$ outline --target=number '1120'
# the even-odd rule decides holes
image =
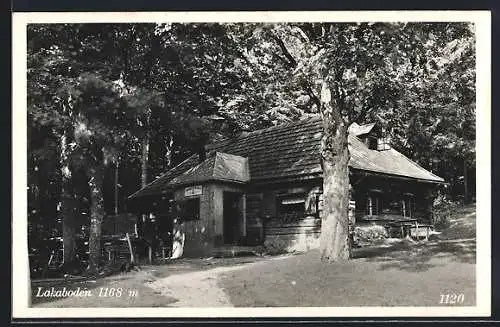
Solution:
[[[462,293],[458,294],[452,293],[450,294],[441,294],[440,297],[440,304],[462,304],[464,301],[464,294]]]

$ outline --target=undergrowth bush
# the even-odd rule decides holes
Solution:
[[[433,207],[433,217],[432,221],[434,226],[436,230],[444,230],[450,226],[450,222],[451,214],[459,207],[463,205],[463,204],[457,201],[453,201],[449,199],[445,196],[439,196],[434,200]]]
[[[355,226],[354,230],[353,241],[353,245],[359,247],[370,245],[377,242],[385,239],[389,237],[389,236],[385,227],[380,225],[374,225]]]

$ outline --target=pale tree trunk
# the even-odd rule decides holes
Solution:
[[[141,146],[141,186],[144,187],[147,185],[147,172],[149,156],[150,138],[150,127],[151,113],[150,109],[146,109],[145,115],[145,119],[144,128],[145,128]]]
[[[350,245],[348,212],[349,204],[349,177],[348,164],[350,155],[348,148],[348,126],[332,106],[328,94],[326,101],[322,93],[322,101],[324,105],[322,112],[323,126],[323,133],[321,143],[321,155],[323,174],[323,206],[320,245],[320,250],[321,260],[328,262],[349,260],[351,253]]]
[[[144,188],[147,184],[147,173],[149,154],[149,149],[150,135],[148,130],[143,140],[142,145],[141,168],[141,187]],[[144,233],[145,226],[147,222],[147,214],[142,214],[142,220],[139,225],[140,225],[140,232],[143,237]],[[148,244],[148,253],[150,253],[152,245]],[[152,260],[150,256],[149,257],[150,264]]]
[[[166,144],[166,151],[165,160],[166,158],[165,170],[169,169],[171,168],[172,160],[172,155],[173,141],[173,137],[171,132],[170,131]]]
[[[148,168],[149,150],[149,132],[147,132],[145,137],[143,138],[141,146],[142,150],[141,157],[141,187],[145,187],[147,184],[147,172]]]
[[[67,267],[76,260],[76,229],[74,201],[73,200],[71,182],[71,172],[69,162],[69,155],[67,131],[65,130],[61,138],[61,154],[60,158],[61,166],[61,186],[60,211],[62,216],[63,242],[63,261],[65,266]]]
[[[118,159],[115,165],[115,169],[114,192],[114,201],[115,207],[114,209],[115,215],[118,215],[119,209],[119,205],[118,201],[119,195],[119,161]]]
[[[463,161],[464,179],[464,203],[467,204],[468,202],[468,186],[467,165],[465,157]]]
[[[144,188],[147,184],[147,176],[149,153],[149,141],[150,143],[149,135],[149,131],[147,131],[145,137],[143,138],[141,146],[142,146],[141,163],[141,187]],[[144,213],[142,216],[141,231],[147,219],[147,217]]]
[[[148,181],[148,164],[149,158],[150,136],[150,130],[149,132],[150,124],[151,113],[148,108],[145,114],[145,122],[144,127],[145,129],[141,144],[141,187],[143,188],[147,185]],[[143,214],[140,221],[137,222],[135,228],[138,232],[137,233],[142,235],[145,223],[146,223],[147,217],[145,214]]]
[[[146,122],[144,126],[145,130],[144,133],[145,133],[141,141],[141,165],[140,169],[141,173],[141,188],[143,188],[147,185],[148,179],[148,167],[149,155],[150,137],[149,126],[150,118],[150,114],[149,109],[146,113]],[[144,225],[147,219],[147,217],[144,213],[139,220],[138,218],[135,225],[136,236],[142,235],[143,231]]]
[[[32,296],[31,277],[31,272],[30,268],[29,255],[27,254],[24,259],[26,271],[28,272],[27,275],[28,291],[27,298],[28,304],[27,302],[27,306],[29,309],[32,305]],[[28,252],[29,251],[29,247],[27,247]]]
[[[118,219],[119,207],[119,159],[117,159],[115,164],[114,175],[114,212],[115,216],[113,219],[113,228],[112,235],[117,234],[116,229],[116,223]]]
[[[103,181],[104,177],[104,169],[101,167],[90,167],[88,171],[90,194],[91,201],[90,206],[90,215],[91,221],[90,221],[89,244],[89,265],[87,270],[92,273],[97,271],[99,267],[99,260],[101,252],[101,228],[104,217]]]

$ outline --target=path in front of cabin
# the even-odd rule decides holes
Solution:
[[[160,278],[147,285],[164,296],[179,300],[168,305],[170,307],[234,307],[225,291],[218,285],[219,276],[225,273],[243,269],[248,269],[249,267],[262,264],[266,262],[285,259],[291,256],[286,256],[282,256],[270,258],[266,260],[235,266],[221,267],[200,271],[171,275],[167,277]]]
[[[347,263],[330,265],[328,268],[318,261],[316,253],[265,258],[261,261],[182,273],[159,278],[148,284],[158,295],[173,299],[166,306],[171,307],[224,307],[259,306],[263,303],[267,306],[285,305],[289,296],[297,300],[293,295],[300,291],[300,285],[310,283],[308,279],[319,281],[325,284],[324,289],[334,289],[345,287],[361,292],[360,288],[387,290],[386,297],[374,295],[375,300],[383,303],[393,298],[394,304],[407,305],[415,305],[422,301],[434,304],[439,298],[439,286],[429,295],[430,290],[422,291],[417,287],[414,291],[418,293],[414,302],[406,301],[404,297],[412,288],[437,272],[445,278],[437,284],[446,289],[459,289],[467,294],[467,304],[473,304],[474,275],[475,253],[475,238],[465,239],[431,241],[418,245],[385,251],[379,248],[372,248],[376,256],[361,256]],[[336,299],[330,294],[324,299],[325,305],[339,303],[349,305],[350,301]],[[368,278],[359,284],[349,284],[349,275],[356,273],[359,279]],[[314,290],[304,302],[309,304],[321,302],[314,299]],[[369,276],[376,276],[387,283],[372,283]],[[363,306],[367,302],[364,296],[358,298],[354,297],[351,301],[359,301]],[[398,285],[399,292],[387,291],[389,285]],[[408,283],[400,276],[412,277],[414,282]],[[283,299],[278,296],[279,290],[275,289],[277,284],[283,292]],[[263,301],[270,291],[274,300]],[[315,270],[324,272],[327,277],[313,274]],[[343,285],[337,285],[344,278],[348,279]],[[453,274],[449,279],[442,271]],[[296,302],[291,301],[288,306],[297,306]],[[458,277],[453,275],[455,271],[459,272]],[[312,286],[304,289],[312,290]]]

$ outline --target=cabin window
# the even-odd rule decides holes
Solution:
[[[366,214],[369,215],[378,215],[380,212],[380,197],[376,195],[370,195],[372,196],[368,196],[367,201],[366,210]]]
[[[379,138],[377,141],[376,149],[380,151],[389,150],[390,148],[389,139],[386,137],[382,137],[384,138]]]
[[[398,215],[403,215],[402,200],[392,198],[394,199],[386,199],[383,204],[382,212],[383,214]]]
[[[405,198],[403,199],[395,197],[396,198],[389,198],[381,199],[381,208],[378,214],[399,215],[406,217],[411,217],[412,215],[413,206],[411,198]]]
[[[277,199],[278,214],[302,213],[306,212],[305,211],[305,204],[306,200],[305,198],[305,194],[292,194],[294,195],[279,196]]]
[[[405,198],[402,202],[403,209],[402,207],[403,216],[411,218],[412,216],[413,205],[412,204],[412,199],[410,198]]]
[[[183,201],[178,204],[178,210],[180,218],[184,221],[199,220],[200,218],[200,199],[198,196],[197,198],[193,198]]]

